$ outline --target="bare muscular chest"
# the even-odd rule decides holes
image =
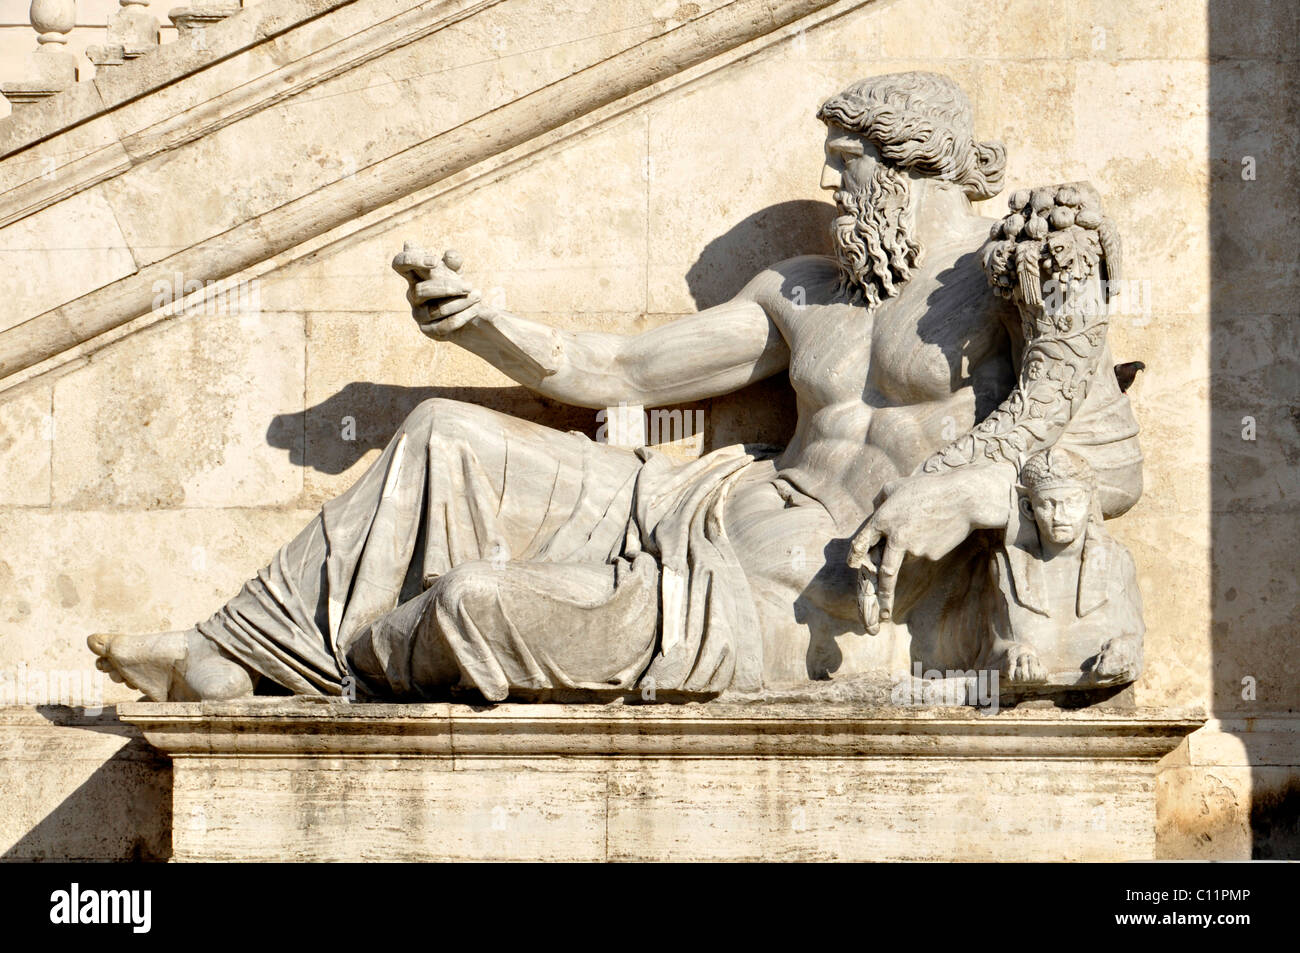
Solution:
[[[792,309],[784,331],[791,351],[790,380],[798,395],[813,406],[821,407],[857,400],[869,406],[899,406],[946,400],[969,379],[971,367],[987,350],[987,316],[981,313],[979,299],[956,293],[923,275],[906,287],[900,296],[887,300],[870,313],[864,306],[832,304]]]

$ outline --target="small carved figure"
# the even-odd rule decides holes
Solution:
[[[995,552],[991,568],[999,602],[990,615],[989,640],[979,667],[995,670],[1012,683],[1083,687],[1131,682],[1141,673],[1144,626],[1134,564],[1129,552],[1106,532],[1097,497],[1094,471],[1082,457],[1059,447],[1035,453],[1022,468],[1004,544]]]

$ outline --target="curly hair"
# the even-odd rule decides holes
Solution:
[[[958,183],[971,199],[987,199],[1001,192],[1006,166],[1006,149],[1000,141],[977,142],[973,135],[973,110],[964,92],[949,78],[939,74],[919,71],[887,74],[858,81],[822,104],[816,116],[822,121],[865,136],[877,146],[884,158],[896,165],[926,175]]]

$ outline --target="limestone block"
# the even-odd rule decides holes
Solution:
[[[1201,719],[1167,713],[1006,712],[994,718],[945,709],[881,710],[831,706],[499,706],[478,710],[456,705],[380,706],[264,699],[240,703],[140,704],[121,707],[121,716],[174,759],[174,855],[177,860],[336,859],[698,860],[735,859],[1112,859],[1150,857],[1155,850],[1154,767]]]
[[[881,52],[886,57],[907,57],[937,61],[932,65],[947,69],[947,61],[983,57],[1006,60],[1063,57],[1067,51],[1070,34],[1068,9],[1047,11],[1032,0],[1015,0],[1009,3],[980,0],[973,3],[962,0],[934,0],[924,4],[893,4],[881,11]]]
[[[1300,22],[1300,9],[1286,0],[1242,0],[1230,5],[1208,5],[1206,11],[1208,20],[1209,52],[1212,56],[1230,58],[1234,57],[1279,59],[1294,58],[1296,50],[1295,40]]]
[[[1211,486],[1215,511],[1229,517],[1248,512],[1293,510],[1300,495],[1300,434],[1293,405],[1282,396],[1300,384],[1300,363],[1294,350],[1300,343],[1294,314],[1244,314],[1216,313],[1212,344],[1213,378],[1213,412],[1211,416],[1214,450]]]
[[[6,303],[0,323],[0,332],[136,271],[136,267],[124,235],[101,188],[85,191],[0,229],[0,271],[14,278],[6,283]]]
[[[231,313],[230,298],[196,306],[200,312],[149,329],[147,350],[132,338],[110,347],[94,362],[69,373],[55,384],[54,499],[78,506],[271,506],[293,502],[301,489],[302,472],[277,448],[267,444],[267,433],[276,415],[300,411],[303,391],[303,327],[299,315],[261,312]]]
[[[1199,523],[1179,513],[1157,514],[1143,512],[1146,496],[1136,508],[1114,523],[1114,533],[1128,547],[1136,563],[1147,628],[1144,647],[1145,671],[1134,687],[1136,704],[1150,706],[1194,704],[1202,698],[1216,660],[1212,649],[1211,632],[1205,621],[1211,613],[1211,570]]]
[[[1212,450],[1210,402],[1210,349],[1207,316],[1153,312],[1149,322],[1140,327],[1131,327],[1123,320],[1111,324],[1111,346],[1116,362],[1141,360],[1146,366],[1127,392],[1141,429],[1140,440],[1144,459],[1142,500],[1118,525],[1126,528],[1158,514],[1198,515],[1203,519],[1210,509],[1210,471]]]
[[[1215,572],[1213,696],[1218,704],[1235,708],[1288,709],[1300,705],[1300,658],[1289,648],[1300,625],[1300,584],[1295,575],[1295,546],[1289,542],[1269,543],[1280,526],[1294,525],[1295,509],[1277,511],[1215,513],[1214,518],[1213,563]]]
[[[1193,859],[1293,859],[1300,844],[1297,803],[1300,792],[1300,721],[1292,712],[1248,711],[1244,706],[1208,723],[1186,739],[1184,758],[1167,766],[1158,779],[1157,794],[1159,809],[1158,837],[1161,857]]]
[[[530,91],[577,72],[602,54],[597,46],[561,42],[571,21],[539,8],[509,3],[487,10],[470,25],[449,26],[303,91],[300,96],[247,116],[188,145],[181,154],[155,158],[163,166],[126,173],[112,182],[114,205],[143,262],[154,261],[283,203],[289,181],[298,195],[347,176],[488,111]],[[159,222],[150,207],[150,183],[160,174],[167,177],[169,190],[188,199],[186,213]],[[500,35],[509,43],[552,48],[549,56],[505,56],[506,50],[474,49]],[[219,194],[205,187],[217,167],[241,170]],[[368,123],[358,119],[378,108],[385,110],[385,135],[375,136]],[[444,90],[474,89],[475,97],[446,99]],[[282,54],[267,49],[259,54],[269,68]],[[617,34],[617,7],[607,13]],[[618,36],[622,49],[636,33]],[[447,83],[446,70],[456,73],[456,83]]]
[[[7,507],[0,511],[0,672],[14,672],[24,664],[29,670],[77,672],[83,681],[101,679],[84,639],[92,632],[149,632],[184,628],[206,618],[315,515],[314,511],[291,509],[80,510]],[[102,678],[103,695],[107,704],[138,698],[138,693]],[[166,585],[157,584],[160,571],[166,575]]]
[[[407,310],[404,282],[394,276],[389,263],[406,239],[437,248],[455,247],[465,259],[463,274],[498,306],[522,313],[552,312],[565,315],[645,310],[645,236],[644,124],[624,120],[551,150],[479,186],[456,190],[407,211],[393,222],[267,276],[264,303],[267,308],[300,308],[312,310]],[[556,183],[585,183],[556,200]],[[592,182],[585,170],[600,168],[599,178]]]
[[[1075,104],[1076,76],[1072,63],[1047,61],[1031,85],[1025,82],[1024,67],[1020,62],[993,59],[976,61],[969,88],[976,114],[977,132],[986,137],[1000,139],[1008,146],[1006,183],[1008,191],[1043,180],[1044,174],[1052,181],[1087,180],[1097,186],[1112,217],[1124,216],[1131,209],[1096,180],[1099,152],[1105,144],[1093,143],[1081,151],[1077,145]],[[1004,193],[987,201],[985,214],[996,218],[1006,213],[1008,195]]]
[[[816,106],[835,86],[818,63],[809,69],[791,70],[791,63],[767,59],[738,67],[693,88],[674,93],[650,108],[646,190],[649,198],[649,311],[656,313],[687,312],[721,303],[734,295],[762,268],[793,255],[829,251],[829,224],[833,207],[818,186],[826,128],[815,118]],[[733,109],[734,102],[762,101],[777,82],[790,93],[763,113]],[[693,119],[703,114],[712,117],[707,124]],[[718,172],[701,176],[701,168]]]
[[[1153,159],[1178,168],[1189,162],[1203,162],[1209,127],[1209,96],[1206,88],[1204,63],[1184,60],[1094,62],[1075,64],[1075,148],[1091,149],[1101,145],[1107,158]]]
[[[41,140],[24,149],[11,159],[0,163],[0,207],[6,216],[31,207],[36,203],[51,201],[66,187],[68,176],[83,174],[87,168],[102,171],[118,168],[127,162],[126,153],[119,142],[112,122],[105,116],[75,125],[56,138]],[[94,89],[79,85],[58,98],[79,104]],[[26,120],[30,114],[25,111],[4,124],[6,132]],[[84,239],[89,236],[84,233],[78,237]]]
[[[1163,859],[1240,860],[1251,856],[1251,840],[1249,824],[1251,777],[1251,768],[1230,767],[1202,768],[1179,767],[1167,769],[1159,775],[1156,792],[1158,858]]]
[[[48,506],[50,502],[50,464],[54,427],[52,413],[52,390],[49,384],[36,383],[12,393],[0,394],[0,505]]]
[[[0,706],[0,796],[7,807],[0,814],[0,861],[137,861],[166,860],[170,857],[171,797],[171,770],[164,757],[143,742],[137,730],[118,721],[111,710],[95,716],[56,706],[26,707]]]
[[[1179,59],[1204,61],[1209,52],[1210,38],[1208,5],[1195,0],[1140,0],[1120,7],[1102,0],[1086,0],[1071,6],[1070,33],[1066,50],[1068,55],[1081,61],[1154,60]]]

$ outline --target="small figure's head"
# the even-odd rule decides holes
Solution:
[[[1000,143],[975,143],[971,105],[961,90],[947,77],[923,71],[877,76],[857,82],[821,105],[817,117],[827,124],[826,155],[821,186],[833,191],[839,212],[831,226],[844,289],[864,299],[869,308],[898,293],[924,252],[916,238],[911,177],[929,177],[957,183],[970,198],[988,198],[1000,190],[1005,164],[1005,151]]]
[[[1062,448],[1049,448],[1030,457],[1020,469],[1020,486],[1027,494],[1028,507],[1043,539],[1059,546],[1067,546],[1083,536],[1090,520],[1098,516],[1095,506],[1096,480],[1091,466],[1080,456]]]

